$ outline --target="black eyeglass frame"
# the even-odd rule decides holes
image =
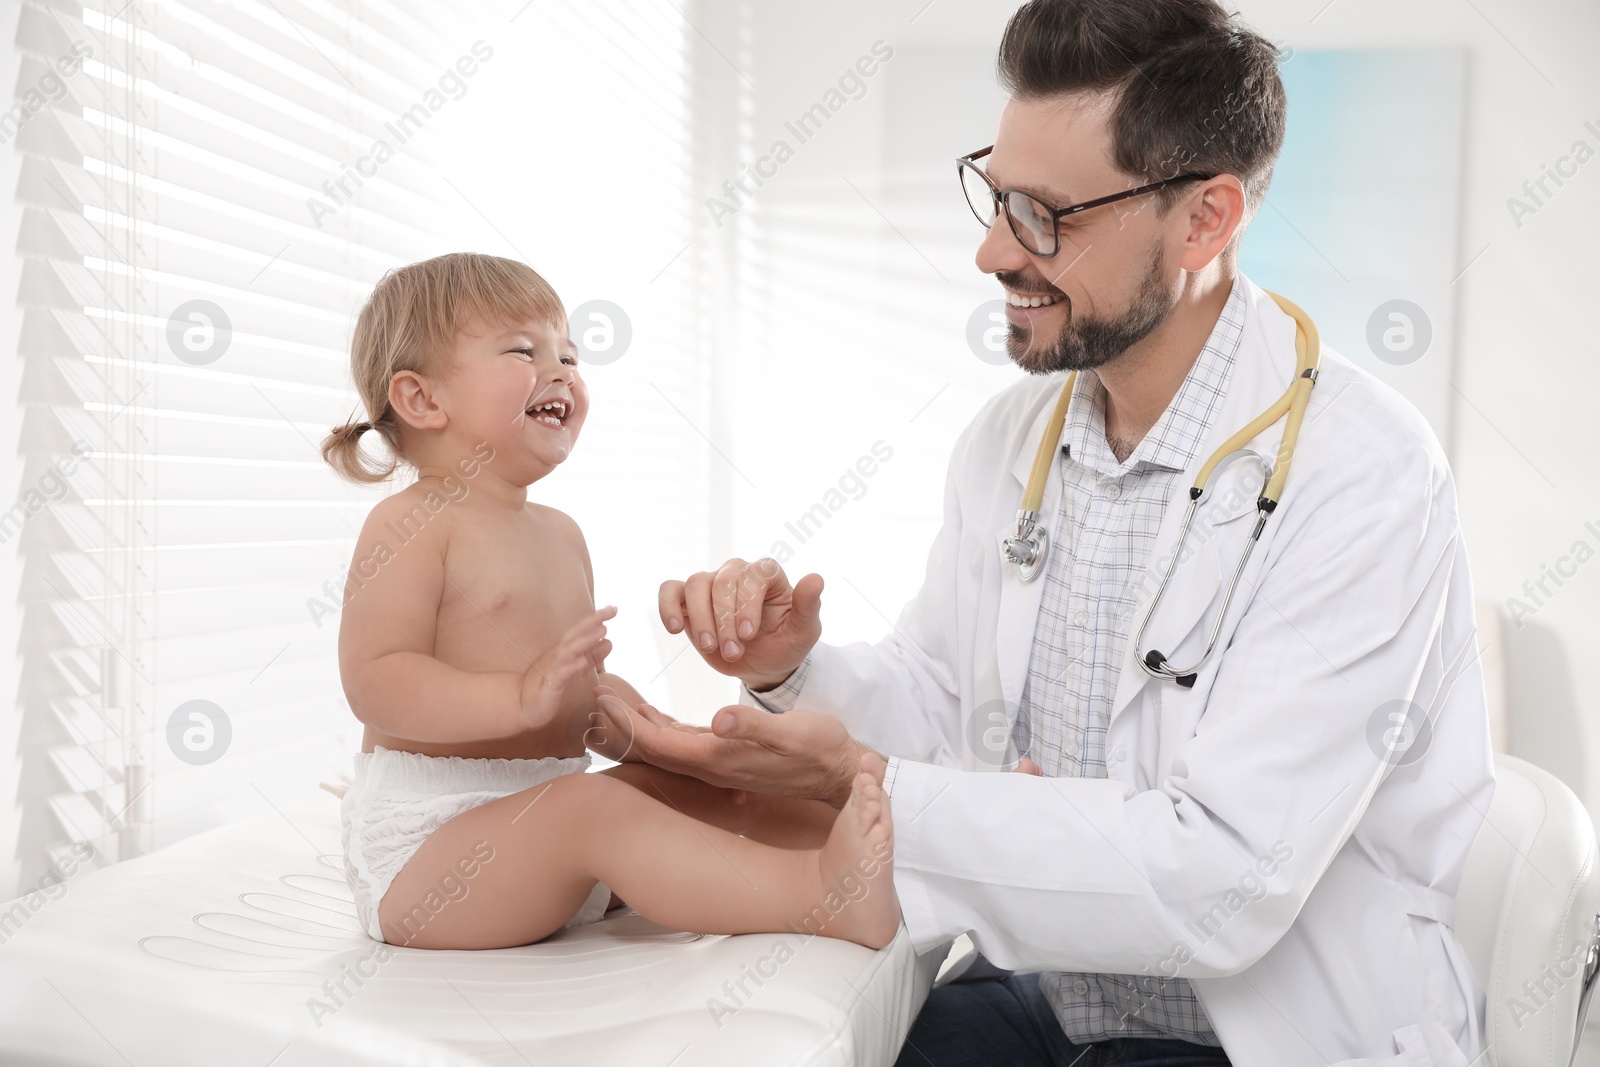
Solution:
[[[957,158],[959,180],[964,168],[969,168],[981,177],[990,190],[996,216],[1004,214],[1014,236],[1029,252],[1042,258],[1051,258],[1060,251],[1061,245],[1059,222],[1061,218],[1086,210],[1156,190],[1178,182],[1194,180],[1209,180],[1217,175],[1192,172],[1146,185],[1061,208],[1054,207],[1033,194],[1021,189],[999,189],[983,169],[976,166],[976,161],[992,153],[992,145]],[[1026,196],[1042,206],[1051,217],[1053,246],[1049,253],[1034,251],[1022,236],[1006,202],[1006,196],[1011,193]],[[992,226],[992,220],[985,222],[968,195],[966,181],[961,181],[964,197],[977,220],[987,229]]]

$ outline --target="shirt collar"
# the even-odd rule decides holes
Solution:
[[[1242,335],[1245,306],[1244,294],[1236,276],[1227,301],[1203,347],[1167,408],[1124,462],[1118,464],[1105,437],[1103,387],[1096,373],[1079,374],[1062,440],[1072,459],[1102,475],[1123,474],[1142,465],[1169,471],[1185,471],[1193,462],[1224,396]]]

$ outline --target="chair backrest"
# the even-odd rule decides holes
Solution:
[[[1574,793],[1553,775],[1513,756],[1495,755],[1496,789],[1488,815],[1469,855],[1457,897],[1454,929],[1485,988],[1490,1062],[1497,1067],[1569,1067],[1577,1040],[1589,952],[1595,936],[1600,889],[1595,828]]]

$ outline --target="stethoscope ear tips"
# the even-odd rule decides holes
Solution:
[[[1153,649],[1144,656],[1144,663],[1150,673],[1163,673],[1162,669],[1167,661],[1164,654],[1157,650]],[[1196,672],[1187,674],[1174,676],[1175,683],[1184,689],[1193,688],[1197,678]]]

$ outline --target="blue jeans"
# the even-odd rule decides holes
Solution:
[[[1227,1067],[1229,1061],[1222,1049],[1176,1040],[1141,1038],[1122,1038],[1076,1046],[1066,1036],[1039,986],[1038,972],[969,981],[956,981],[933,989],[910,1030],[894,1067],[1101,1067],[1115,1063],[1119,1067]]]

